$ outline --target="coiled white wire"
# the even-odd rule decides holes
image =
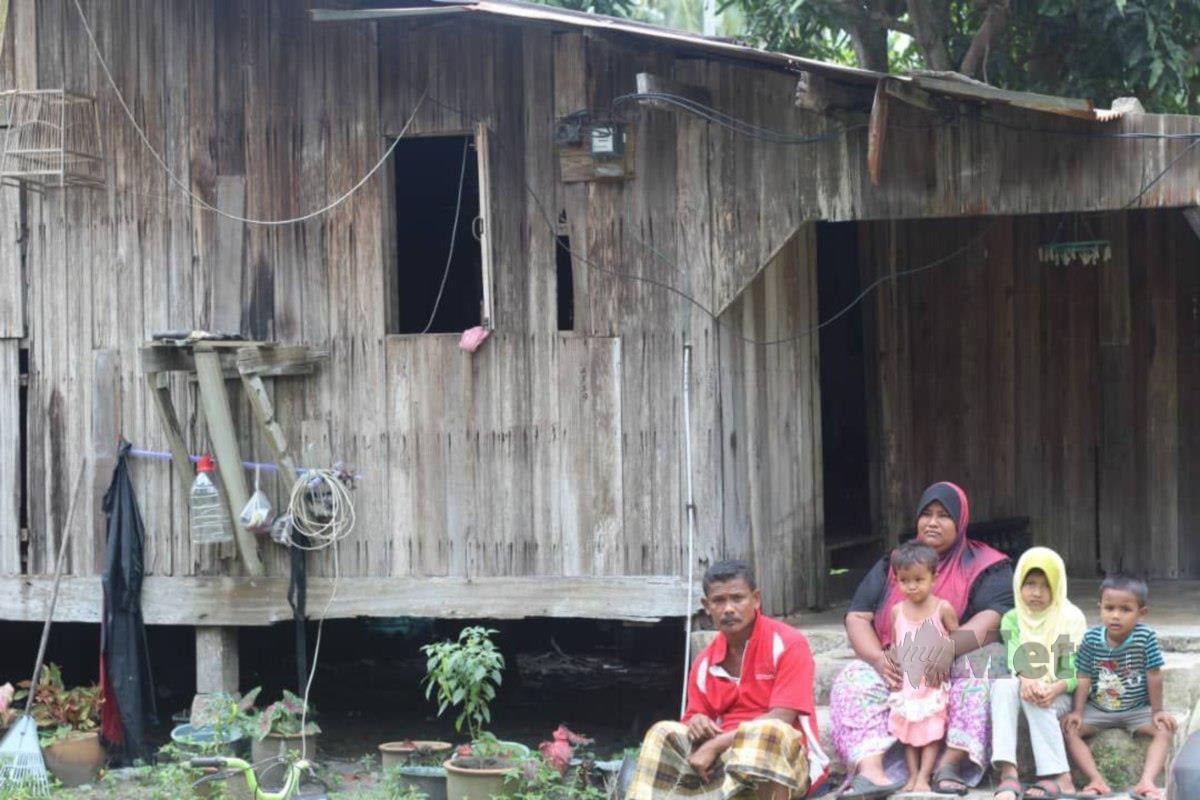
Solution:
[[[310,692],[319,660],[324,622],[337,594],[340,581],[340,568],[338,543],[352,531],[355,523],[355,510],[346,485],[339,477],[340,472],[328,469],[313,469],[304,472],[293,485],[288,502],[288,511],[291,515],[294,531],[307,537],[307,544],[302,544],[292,537],[291,546],[302,550],[315,551],[333,548],[334,584],[319,620],[311,668],[304,688],[301,727],[301,758],[308,758],[306,728]],[[327,505],[319,516],[313,507],[315,503],[309,496],[321,497],[324,492],[328,492]]]
[[[346,485],[339,477],[339,472],[328,469],[314,469],[304,472],[293,485],[288,502],[288,510],[295,530],[309,539],[305,545],[293,539],[291,546],[310,551],[324,550],[345,538],[352,530],[356,521],[355,510]],[[315,497],[328,496],[327,507],[319,514],[314,506],[317,501],[308,499],[310,495]]]

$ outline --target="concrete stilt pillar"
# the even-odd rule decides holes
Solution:
[[[196,626],[196,683],[198,695],[219,692],[234,693],[238,691],[239,677],[238,641],[237,627],[224,627]]]

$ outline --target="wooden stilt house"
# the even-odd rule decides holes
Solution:
[[[147,535],[145,611],[150,624],[259,625],[286,618],[287,549],[244,534],[236,546],[195,546],[189,533],[183,452],[236,452],[241,459],[322,467],[341,460],[358,470],[355,530],[339,547],[339,588],[330,616],[565,616],[641,619],[681,615],[696,603],[687,581],[718,557],[752,557],[771,613],[820,605],[830,556],[895,540],[923,483],[947,477],[968,487],[975,519],[1027,516],[1033,539],[1060,547],[1073,572],[1126,566],[1164,577],[1200,575],[1188,476],[1199,471],[1200,416],[1188,401],[1200,374],[1200,243],[1183,210],[1200,201],[1200,156],[1180,155],[1200,132],[1200,121],[993,89],[946,75],[882,76],[648,26],[504,0],[395,4],[204,0],[12,0],[5,25],[0,80],[11,90],[65,89],[94,98],[103,157],[103,186],[39,190],[16,177],[0,202],[0,619],[38,619],[78,464],[86,462],[87,500],[74,531],[61,617],[97,621],[104,520],[99,506],[119,436],[175,459],[133,464]],[[233,332],[272,351],[303,349],[304,369],[254,367],[276,428],[265,429],[232,357],[163,355],[159,331]],[[1039,246],[1102,240],[1100,261],[1064,265],[1039,257]],[[334,583],[332,552],[312,555],[309,609],[321,608]],[[460,349],[460,332],[478,326],[491,333],[475,353]],[[872,286],[860,306],[818,331],[847,298]],[[173,442],[159,412],[170,401],[181,436]],[[279,505],[291,481],[264,477]]]

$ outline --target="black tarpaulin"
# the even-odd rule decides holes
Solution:
[[[110,752],[119,762],[130,764],[137,760],[149,761],[146,727],[155,724],[157,715],[141,601],[144,572],[144,527],[128,471],[126,455],[131,448],[130,442],[121,441],[111,483],[104,497],[106,521],[106,558],[102,575],[103,609],[101,640],[101,669],[106,702],[103,711],[102,730]]]

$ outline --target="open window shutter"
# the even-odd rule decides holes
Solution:
[[[482,290],[481,324],[488,329],[493,329],[495,323],[493,309],[493,261],[492,230],[491,226],[493,217],[491,213],[492,194],[490,182],[490,141],[486,124],[481,122],[476,124],[475,139],[477,155],[479,194],[479,236],[481,252]]]

